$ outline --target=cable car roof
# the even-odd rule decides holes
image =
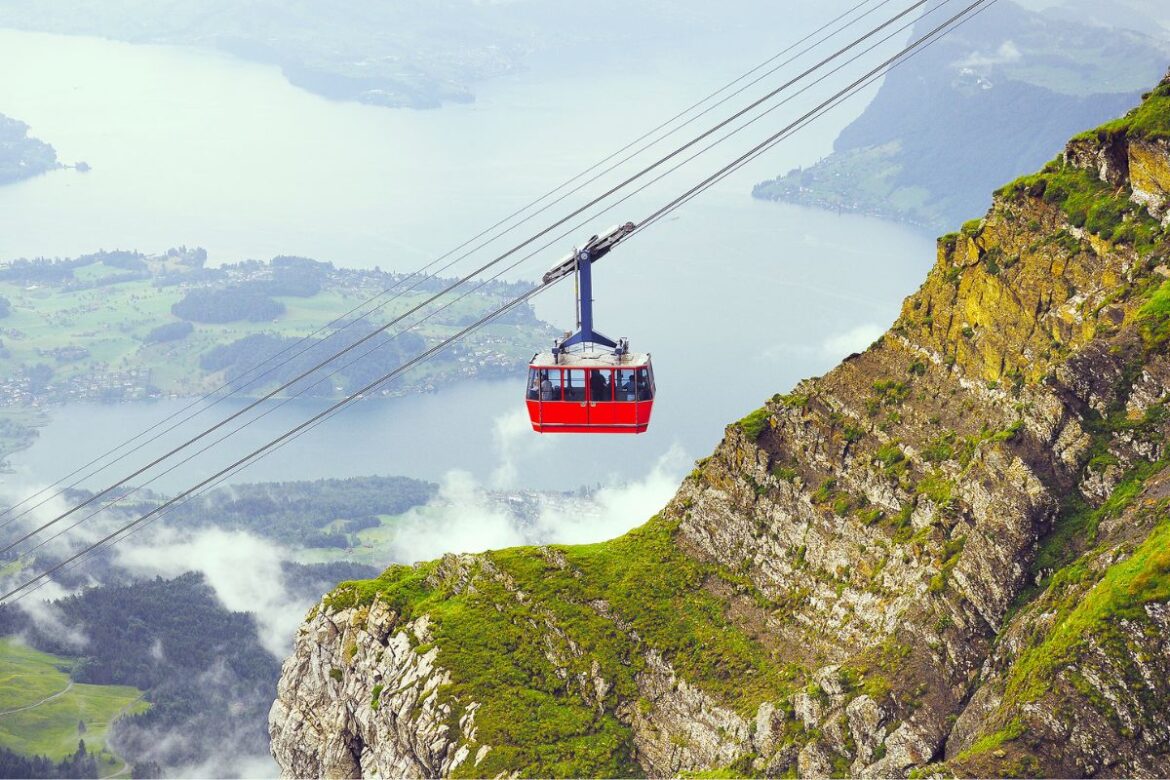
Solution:
[[[607,350],[591,350],[563,353],[557,358],[550,352],[541,352],[534,356],[530,363],[532,367],[543,368],[636,368],[648,366],[650,362],[650,353],[629,353],[618,356]]]

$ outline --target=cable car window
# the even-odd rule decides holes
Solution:
[[[649,400],[653,398],[653,387],[650,381],[649,375],[646,368],[639,368],[637,371],[637,396],[638,400]]]
[[[540,395],[542,401],[561,401],[561,369],[540,369],[540,387],[541,391]]]
[[[528,400],[538,400],[540,396],[541,372],[537,369],[531,368],[529,374],[529,381],[526,396]]]
[[[591,401],[596,402],[608,402],[613,400],[612,379],[612,371],[608,369],[593,369],[589,371],[589,396]]]
[[[616,399],[619,401],[632,401],[636,400],[635,387],[635,373],[633,369],[619,369],[616,373]]]
[[[565,372],[564,401],[584,401],[586,397],[585,384],[585,370],[581,369],[570,369]]]

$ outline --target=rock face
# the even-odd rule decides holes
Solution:
[[[1170,474],[1166,449],[1170,387],[1170,240],[1162,229],[1170,186],[1170,79],[1128,117],[1074,139],[1060,159],[999,191],[988,217],[940,240],[937,265],[888,333],[866,351],[729,426],[723,443],[694,470],[659,516],[624,537],[598,545],[505,550],[390,569],[377,580],[342,584],[311,613],[287,662],[270,719],[274,754],[287,776],[669,776],[706,769],[753,775],[898,777],[910,775],[1166,776],[1170,770]]]

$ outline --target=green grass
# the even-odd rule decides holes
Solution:
[[[425,613],[431,616],[439,665],[451,673],[452,683],[442,692],[456,702],[482,701],[476,716],[478,742],[494,746],[482,764],[464,771],[484,777],[521,767],[530,776],[637,775],[630,731],[613,714],[620,702],[640,699],[634,676],[645,667],[644,649],[656,648],[684,680],[701,687],[723,705],[751,717],[763,701],[780,699],[793,689],[796,671],[777,664],[766,648],[731,620],[726,600],[707,591],[707,583],[720,580],[750,590],[746,577],[692,560],[674,542],[675,525],[658,517],[621,538],[597,544],[555,548],[565,555],[567,569],[550,564],[535,548],[517,548],[486,553],[472,575],[473,586],[455,594],[448,583],[438,581],[438,563],[392,568],[376,580],[344,584],[331,597],[335,607],[366,603],[378,594],[407,619]],[[594,660],[611,686],[600,713],[581,695],[577,674],[589,674]],[[640,637],[640,643],[590,605],[602,601]],[[564,680],[546,657],[546,637],[556,647],[569,674]],[[482,567],[503,571],[525,596],[522,602]],[[550,621],[584,653],[579,659],[548,627]],[[761,594],[754,593],[756,603],[767,603]]]
[[[1151,91],[1139,106],[1123,117],[1081,134],[1078,138],[1096,138],[1103,141],[1123,134],[1133,138],[1141,138],[1151,140],[1163,140],[1170,139],[1170,85],[1164,84]]]
[[[874,462],[881,467],[884,475],[891,478],[898,478],[907,471],[909,463],[898,441],[893,441],[883,445],[874,454]]]
[[[1088,642],[1101,642],[1101,636],[1110,634],[1113,623],[1122,618],[1144,620],[1142,605],[1170,600],[1170,519],[1164,518],[1129,557],[1109,567],[1086,594],[1068,586],[1083,582],[1092,575],[1082,558],[1059,571],[1052,579],[1050,591],[1059,596],[1064,591],[1071,595],[1063,596],[1056,621],[1038,644],[1024,651],[1013,668],[1007,687],[1007,701],[1020,702],[1036,700],[1048,690],[1051,680],[1063,668],[1074,661]]]
[[[982,736],[968,748],[960,753],[955,759],[961,761],[995,750],[1005,743],[1017,739],[1024,734],[1025,728],[1022,720],[1017,717],[1012,719],[1005,727],[993,733]]]
[[[382,524],[375,527],[363,529],[350,536],[356,538],[357,545],[351,548],[329,547],[304,548],[294,551],[297,561],[305,564],[344,561],[367,564],[382,567],[388,559],[391,548],[401,533],[401,524],[406,514],[397,515],[377,515]],[[443,510],[428,505],[413,508],[408,514],[417,513],[424,517],[432,514],[437,515]]]
[[[921,479],[917,485],[917,492],[930,500],[941,508],[948,508],[951,504],[955,484],[942,471],[933,470]]]
[[[1038,173],[1022,177],[997,191],[997,195],[1011,199],[1019,199],[1026,196],[1035,197],[1060,208],[1072,225],[1107,240],[1133,245],[1142,254],[1148,253],[1162,234],[1160,224],[1150,216],[1146,210],[1130,201],[1131,192],[1126,188],[1117,189],[1112,185],[1099,179],[1095,172],[1065,164],[1060,157],[1049,163]],[[1070,251],[1077,248],[1075,240],[1070,238]]]
[[[57,698],[38,704],[41,700],[65,690],[69,684],[70,659],[43,653],[24,646],[11,639],[0,639],[0,712],[36,704],[28,710],[0,715],[0,745],[26,755],[46,755],[56,762],[77,750],[78,739],[84,739],[93,753],[103,746],[109,726],[120,714],[142,712],[150,706],[139,700],[143,692],[128,686],[74,684],[70,690]],[[85,733],[79,733],[78,721],[85,722]]]
[[[751,774],[746,774],[733,767],[725,767],[721,768],[691,772],[683,772],[678,775],[685,780],[735,780],[741,778],[750,778],[756,776]]]
[[[1164,346],[1170,338],[1170,279],[1155,288],[1146,301],[1136,312],[1135,321],[1143,340],[1148,347],[1156,349]]]
[[[997,191],[997,195],[1011,199],[1018,199],[1025,196],[1037,197],[1060,208],[1072,224],[1104,239],[1134,245],[1142,255],[1148,253],[1162,236],[1161,226],[1141,207],[1130,201],[1131,191],[1100,180],[1095,171],[1087,170],[1064,164],[1063,158],[1057,158],[1046,165],[1041,172],[1020,178]],[[1079,135],[1074,140],[1104,142],[1121,137],[1152,139],[1170,139],[1170,85],[1161,85],[1146,97],[1141,105],[1126,116]]]
[[[762,407],[749,414],[736,423],[743,431],[748,438],[756,441],[769,424],[770,413],[766,407]]]

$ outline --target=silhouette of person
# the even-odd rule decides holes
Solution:
[[[590,393],[592,401],[607,401],[611,400],[610,387],[602,371],[598,370],[591,371],[590,384]]]

